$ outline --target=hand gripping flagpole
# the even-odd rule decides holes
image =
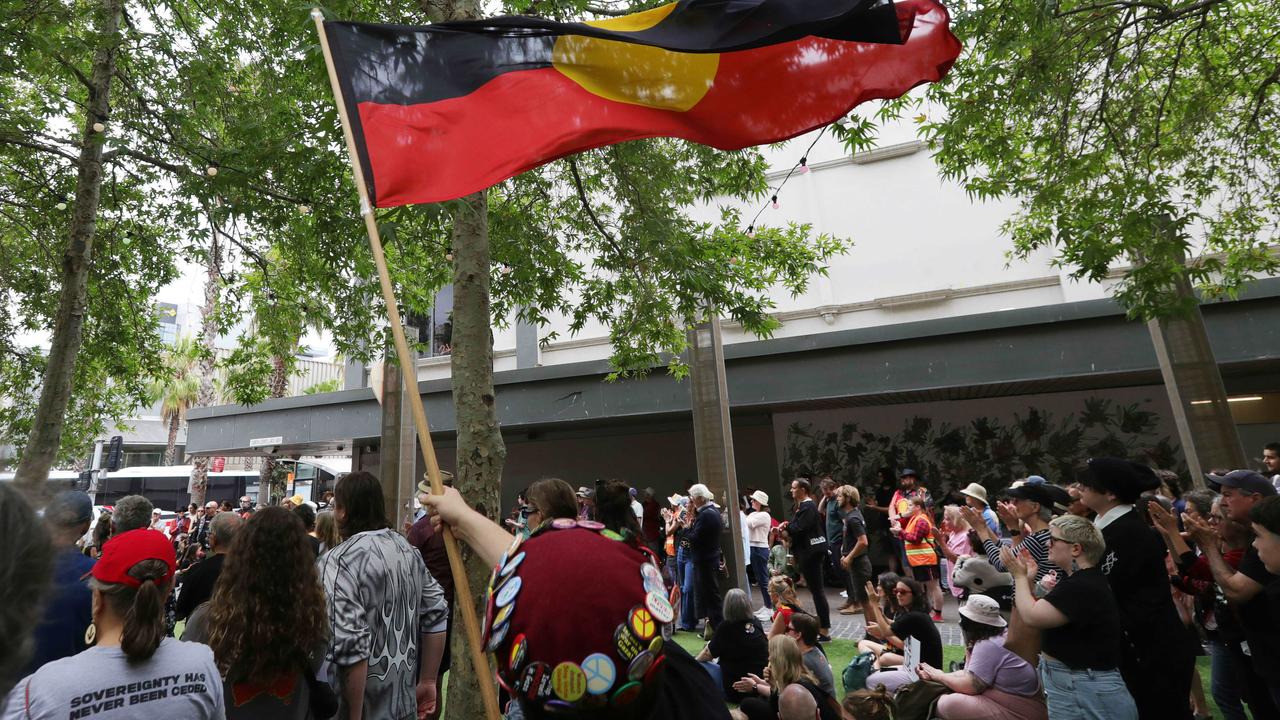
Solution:
[[[323,13],[316,7],[310,12],[316,26],[341,122],[360,201],[360,207],[377,270],[403,378],[405,392],[409,399],[417,435],[426,465],[433,494],[443,494],[444,489],[423,403],[417,387],[416,367],[410,354],[398,309],[398,304],[390,278],[373,209],[371,205],[350,122],[323,22]],[[489,669],[481,643],[481,634],[469,584],[456,539],[447,524],[441,527],[455,585],[455,604],[460,605],[475,675],[481,679],[480,688],[487,720],[500,720],[500,713],[495,685],[487,681]]]

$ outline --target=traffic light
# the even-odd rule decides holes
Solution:
[[[106,462],[106,470],[111,471],[115,471],[120,469],[123,463],[123,437],[119,435],[111,437]]]

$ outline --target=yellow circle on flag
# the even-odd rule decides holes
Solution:
[[[664,110],[689,111],[704,97],[713,85],[718,68],[719,54],[675,52],[645,45],[599,39],[576,35],[563,35],[556,39],[552,53],[552,63],[554,68],[587,91],[613,101]]]

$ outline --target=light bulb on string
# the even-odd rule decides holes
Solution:
[[[500,267],[500,273],[504,275],[510,274],[514,270],[511,266],[504,264]]]
[[[749,226],[746,233],[749,238],[755,238],[756,234],[755,231],[754,226]]]
[[[448,252],[445,256],[446,261],[451,262],[453,262],[454,258],[454,254],[452,252]]]
[[[66,209],[68,205],[64,202],[60,202],[55,205],[57,210],[62,211]]]
[[[771,203],[772,209],[776,210],[780,208],[777,195],[773,195],[771,199]]]
[[[800,167],[799,174],[804,175],[809,173],[810,169],[807,164],[807,157],[802,157],[799,162]]]
[[[308,205],[302,204],[304,205],[300,205],[298,209],[299,213],[305,215],[310,214],[312,208]]]
[[[215,177],[218,173],[218,167],[211,165],[206,168],[206,175],[210,177]]]
[[[95,122],[92,126],[92,130],[97,133],[103,133],[105,130],[105,124],[101,122]]]

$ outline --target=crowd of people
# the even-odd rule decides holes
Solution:
[[[554,477],[533,482],[501,525],[473,510],[451,486],[437,496],[421,484],[406,522],[396,528],[377,478],[365,471],[347,474],[319,504],[292,497],[275,506],[196,504],[166,523],[145,497],[126,496],[97,519],[89,495],[73,491],[56,494],[38,513],[10,486],[0,486],[0,630],[8,640],[0,657],[0,718],[425,718],[437,715],[453,622],[454,586],[441,529],[445,525],[494,571],[486,594],[483,644],[495,661],[497,687],[506,717],[856,719],[934,717],[943,719],[1190,718],[1208,713],[1195,656],[1210,654],[1209,693],[1226,719],[1280,717],[1280,505],[1275,479],[1247,469],[1209,473],[1206,489],[1182,492],[1177,475],[1125,460],[1093,459],[1065,487],[1033,475],[996,490],[973,482],[935,502],[919,473],[884,471],[863,489],[821,477],[793,478],[787,510],[775,513],[766,491],[748,487],[734,508],[700,482],[667,497],[614,480],[576,488]],[[827,655],[833,613],[864,616],[865,634],[849,667],[833,667]],[[956,598],[965,659],[944,668],[941,620],[948,596]],[[730,547],[751,584],[727,591]],[[675,641],[679,631],[702,635],[696,654]],[[842,590],[843,606],[829,605],[827,588]],[[1269,445],[1268,469],[1280,474],[1280,459]],[[978,588],[974,575],[998,580]]]

